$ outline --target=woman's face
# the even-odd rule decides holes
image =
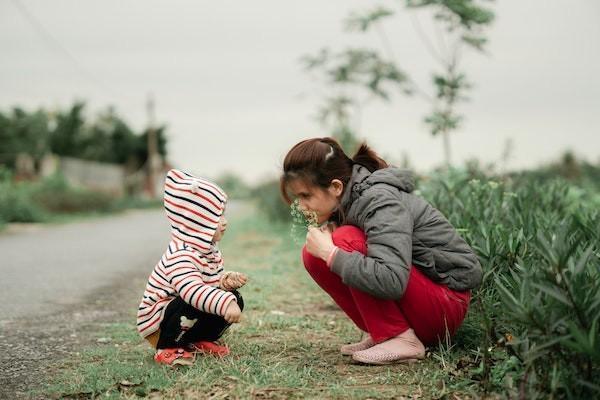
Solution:
[[[317,214],[319,224],[326,222],[330,217],[339,204],[339,200],[343,191],[343,184],[338,179],[334,180],[330,186],[326,189],[311,184],[299,179],[294,179],[287,185],[293,196],[298,199],[300,206],[303,210],[312,211]]]

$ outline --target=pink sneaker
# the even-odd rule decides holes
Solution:
[[[404,362],[414,362],[425,357],[425,348],[421,341],[416,336],[412,328],[408,330],[399,335],[384,342],[371,347],[365,350],[355,352],[352,356],[353,360],[367,364],[383,365],[388,364]]]
[[[365,350],[375,345],[376,344],[373,340],[369,334],[359,342],[348,344],[341,346],[340,350],[342,355],[353,355],[355,352]]]

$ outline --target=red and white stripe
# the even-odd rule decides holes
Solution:
[[[210,245],[218,225],[220,217],[223,214],[227,197],[223,191],[216,185],[206,180],[173,169],[168,172],[165,182],[164,193],[164,205],[171,228],[172,235],[177,239],[190,245],[203,253],[211,253]]]

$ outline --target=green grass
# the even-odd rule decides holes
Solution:
[[[135,398],[139,396],[170,399],[198,398],[207,399],[232,398],[253,399],[340,398],[374,399],[409,398],[450,398],[449,393],[459,394],[461,398],[481,397],[482,393],[471,393],[478,387],[471,377],[478,364],[465,348],[442,346],[432,351],[424,361],[414,365],[364,366],[355,364],[339,353],[339,345],[359,339],[359,332],[335,306],[330,298],[318,288],[301,266],[298,247],[291,242],[287,227],[266,225],[259,217],[248,216],[230,221],[230,228],[222,246],[227,268],[244,272],[250,276],[250,281],[242,290],[245,302],[244,320],[231,328],[224,338],[233,351],[228,358],[198,357],[194,366],[175,369],[157,365],[152,360],[153,351],[137,334],[133,322],[109,324],[97,336],[110,338],[109,343],[98,344],[63,362],[57,369],[60,373],[52,378],[42,395],[61,398]],[[134,309],[129,320],[134,321]]]

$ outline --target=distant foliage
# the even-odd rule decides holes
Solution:
[[[56,214],[62,214],[89,212],[107,212],[113,210],[115,197],[106,193],[71,187],[61,175],[54,175],[32,186],[31,200],[45,212]]]
[[[253,188],[251,196],[256,201],[260,211],[272,222],[282,222],[287,223],[291,221],[290,209],[288,205],[284,203],[281,197],[279,187],[279,180],[271,180],[262,183]]]
[[[147,131],[134,132],[120,116],[111,108],[90,119],[85,113],[85,103],[77,102],[68,110],[49,111],[41,109],[34,112],[28,112],[18,107],[6,112],[0,111],[0,164],[13,170],[18,155],[22,153],[29,154],[37,165],[45,154],[50,153],[96,161],[128,165],[135,170],[145,163],[147,156]],[[158,150],[161,155],[166,156],[166,127],[157,128]]]
[[[136,207],[147,204],[131,204],[132,199],[120,200],[108,194],[72,187],[66,181],[60,174],[35,182],[14,182],[11,171],[6,168],[0,166],[0,226],[12,222],[18,222],[25,223],[46,221],[54,216],[74,213],[107,212],[127,208]]]
[[[239,176],[234,173],[230,172],[226,172],[221,175],[215,179],[216,183],[225,191],[230,199],[248,199],[251,195],[251,189],[249,185]]]
[[[38,222],[43,220],[45,216],[43,210],[31,200],[31,187],[25,184],[16,184],[12,182],[12,173],[7,169],[0,166],[0,227],[8,222]]]

